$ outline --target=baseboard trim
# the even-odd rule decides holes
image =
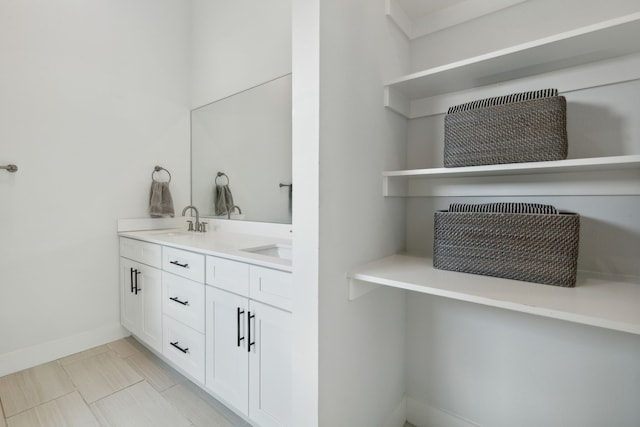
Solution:
[[[404,395],[403,397],[387,420],[382,427],[403,427],[405,424],[407,419],[406,412],[406,398]]]
[[[104,327],[25,348],[0,355],[0,377],[48,362],[116,340],[130,335],[131,334],[118,323],[114,323]]]
[[[482,427],[481,425],[442,409],[434,407],[426,403],[418,401],[410,397],[406,397],[406,409],[407,421],[419,427]]]

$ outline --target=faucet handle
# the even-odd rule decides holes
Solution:
[[[192,220],[188,220],[186,221],[188,224],[188,230],[186,231],[194,231],[194,225]]]
[[[200,222],[200,227],[199,231],[203,232],[207,232],[206,227],[208,223],[206,222]]]

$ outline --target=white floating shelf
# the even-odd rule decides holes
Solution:
[[[410,118],[414,116],[411,104],[424,99],[529,77],[640,53],[640,13],[635,13],[614,19],[470,58],[421,71],[389,81],[385,87],[385,106]],[[624,75],[611,77],[615,80],[625,80]]]
[[[387,85],[413,98],[421,98],[446,93],[459,91],[471,88],[586,64],[640,52],[640,12],[548,37],[456,62],[418,72],[390,81]]]
[[[469,195],[478,195],[483,190],[483,186],[487,186],[486,194],[507,195],[514,190],[516,195],[589,194],[619,195],[640,194],[640,155],[615,156],[539,162],[518,163],[448,168],[440,168],[388,171],[383,172],[383,196],[405,196],[464,195],[465,190],[452,190],[456,186],[460,188],[465,186],[474,188]],[[613,181],[609,182],[600,175],[593,177],[592,173],[606,171]],[[470,178],[479,178],[471,182],[456,182],[456,178]],[[569,174],[578,175],[578,179],[569,178]],[[512,176],[508,181],[499,177]],[[522,188],[522,184],[526,184],[526,188]]]
[[[640,155],[617,156],[550,161],[503,164],[448,168],[438,168],[392,171],[383,172],[383,176],[390,177],[465,177],[534,174],[557,172],[572,172],[636,168],[640,168]]]
[[[583,272],[578,272],[576,288],[568,288],[433,269],[432,259],[403,255],[393,255],[359,267],[347,275],[349,282],[349,298],[353,300],[381,286],[387,286],[536,315],[636,334],[640,334],[640,278],[630,278]]]

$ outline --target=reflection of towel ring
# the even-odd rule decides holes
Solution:
[[[217,185],[221,185],[221,184],[218,183],[218,179],[222,177],[226,178],[227,183],[222,185],[226,185],[229,185],[230,181],[228,177],[225,173],[221,172],[218,172],[216,177],[215,180],[215,184]]]
[[[170,182],[171,180],[171,176],[170,172],[166,169],[160,166],[155,165],[157,166],[154,167],[154,171],[152,171],[152,180],[154,180],[155,182],[154,174],[163,170],[166,171],[169,176],[169,180],[166,182]]]

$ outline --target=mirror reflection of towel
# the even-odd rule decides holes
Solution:
[[[169,182],[161,182],[153,180],[151,186],[149,204],[149,213],[151,217],[174,217],[174,207],[172,197],[169,188]]]
[[[215,199],[214,203],[215,213],[216,216],[229,214],[227,213],[232,210],[234,206],[233,196],[229,187],[227,183],[227,185],[216,185],[215,190]]]

